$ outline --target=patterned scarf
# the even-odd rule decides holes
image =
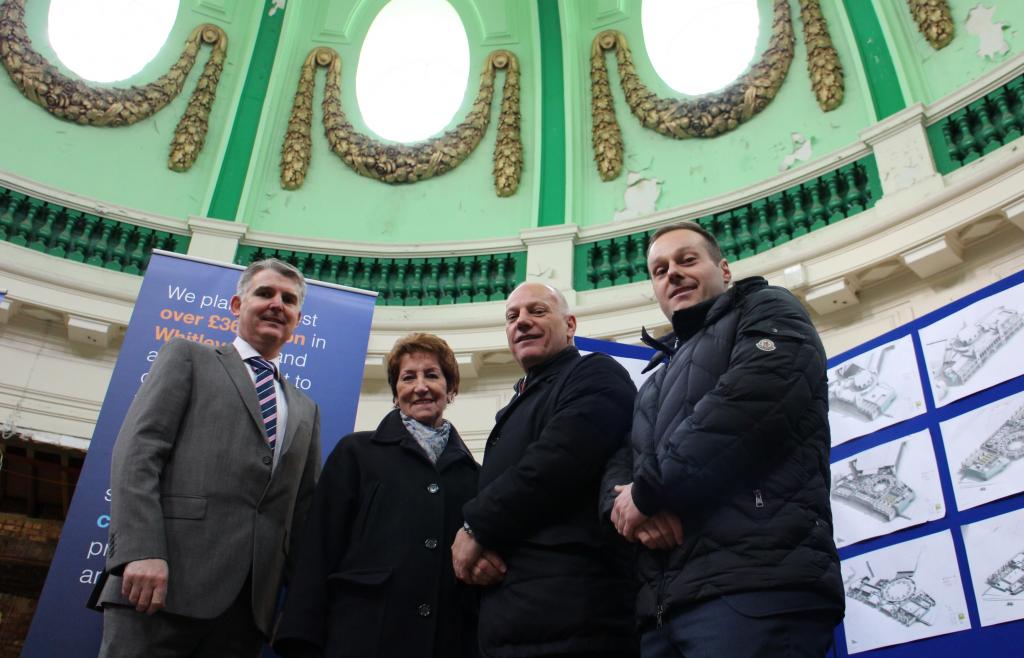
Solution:
[[[446,419],[439,428],[431,427],[422,423],[400,411],[401,418],[405,427],[424,451],[432,463],[436,464],[437,460],[446,447],[448,441],[451,425]]]

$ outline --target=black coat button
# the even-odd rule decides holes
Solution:
[[[440,486],[436,483],[430,483],[427,487],[427,491],[432,494],[435,494],[439,492],[440,488]]]
[[[431,615],[432,610],[430,605],[425,603],[418,606],[418,612],[419,616],[423,617],[427,617]]]
[[[267,455],[263,457],[263,463],[268,466],[272,464],[273,460],[272,456]]]
[[[429,538],[424,541],[424,546],[428,549],[436,549],[439,543],[436,538]]]

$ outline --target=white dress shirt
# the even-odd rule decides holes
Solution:
[[[258,357],[271,363],[277,370],[278,376],[274,380],[276,394],[277,416],[277,437],[275,443],[272,470],[276,469],[280,456],[286,432],[288,415],[288,407],[287,402],[280,379],[280,367],[281,357],[280,352],[274,359],[266,359],[240,336],[236,335],[233,344],[243,361],[252,357]],[[256,376],[251,366],[246,362],[246,370],[255,387]]]

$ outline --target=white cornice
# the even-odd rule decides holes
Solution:
[[[0,184],[9,189],[57,205],[129,223],[135,225],[173,233],[186,233],[186,223],[179,219],[121,206],[47,186],[43,184],[23,178],[5,170],[0,170]]]
[[[248,226],[241,223],[207,218],[195,216],[190,216],[187,221],[187,225],[192,233],[201,233],[218,237],[228,238],[237,240],[245,237],[248,231]]]
[[[925,116],[924,104],[918,103],[896,113],[860,132],[860,137],[863,142],[872,146],[882,141],[906,130],[908,126],[923,123]]]
[[[315,238],[306,238],[266,232],[249,232],[245,239],[245,245],[293,251],[377,258],[385,257],[426,258],[482,255],[520,251],[526,249],[523,241],[519,237],[487,239],[442,243],[400,244],[344,241]]]
[[[142,278],[51,256],[0,240],[0,287],[9,289],[8,298],[15,301],[97,321],[127,326],[141,284]]]
[[[736,278],[759,274],[776,283],[785,283],[786,271],[799,266],[804,274],[804,291],[841,279],[857,281],[863,273],[883,263],[896,262],[902,272],[909,271],[900,256],[944,236],[955,236],[976,221],[995,216],[1005,218],[1005,210],[1018,206],[1024,197],[1024,143],[1004,147],[943,178],[944,188],[930,195],[902,194],[898,202],[877,207],[732,265]],[[9,288],[8,299],[70,315],[126,326],[142,279],[49,256],[33,250],[0,242],[0,288]],[[441,333],[459,354],[485,354],[506,351],[501,301],[480,303],[436,306],[385,306],[376,308],[369,348],[371,361],[388,351],[396,337],[414,329]],[[650,326],[664,323],[646,282],[578,292],[576,310],[581,332],[598,337],[632,335],[640,325]],[[534,237],[571,239],[576,227],[569,225],[535,230]]]
[[[561,225],[541,227],[530,229],[525,229],[520,232],[520,238],[524,245],[535,245],[559,242],[563,242],[567,239],[575,239],[579,234],[579,226],[570,223]]]
[[[1019,76],[1024,68],[1024,54],[1019,54],[998,67],[986,73],[952,93],[926,107],[927,123],[931,123],[1005,85]]]

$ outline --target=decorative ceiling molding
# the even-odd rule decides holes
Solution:
[[[153,116],[177,97],[196,61],[200,47],[205,44],[211,46],[211,53],[172,138],[167,167],[175,171],[187,171],[194,163],[204,145],[210,113],[226,57],[227,34],[214,24],[203,24],[195,28],[186,41],[184,50],[168,72],[155,81],[141,87],[116,88],[92,87],[80,79],[66,76],[33,48],[24,22],[25,0],[7,0],[0,8],[0,60],[11,79],[24,96],[57,118],[83,125],[115,127],[130,125]]]
[[[593,3],[595,10],[593,16],[592,29],[600,29],[616,23],[628,20],[630,14],[626,9],[626,0],[597,0]]]
[[[481,29],[482,38],[480,45],[488,47],[516,45],[520,43],[519,28],[517,17],[517,2],[495,2],[491,0],[471,0],[469,4],[473,9]]]
[[[346,45],[352,42],[351,35],[357,14],[364,8],[366,2],[351,2],[351,0],[325,0],[318,5],[318,12],[316,23],[320,28],[313,41],[320,43],[332,43]]]
[[[627,104],[642,126],[674,139],[711,138],[735,129],[765,109],[773,99],[784,82],[794,55],[795,41],[788,0],[774,0],[770,41],[761,56],[747,71],[722,91],[684,99],[658,97],[638,76],[625,35],[618,30],[604,30],[594,38],[591,50],[592,139],[596,166],[602,181],[614,180],[620,175],[623,164],[624,146],[616,115],[605,59],[606,51],[615,50],[620,81]],[[805,39],[808,44],[808,69],[813,91],[823,112],[835,109],[842,101],[844,83],[842,69],[817,0],[800,0]]]
[[[520,180],[523,158],[520,131],[520,91],[518,58],[508,50],[496,50],[488,55],[483,67],[478,94],[468,114],[458,126],[436,138],[409,145],[383,142],[356,131],[345,115],[341,101],[341,56],[328,46],[312,50],[303,65],[282,150],[281,167],[281,184],[284,189],[295,190],[302,186],[311,158],[312,143],[311,136],[312,108],[317,68],[327,68],[323,105],[323,120],[326,136],[333,152],[357,174],[391,184],[413,183],[444,174],[461,164],[475,149],[485,134],[490,121],[491,105],[497,71],[506,71],[493,160],[494,185],[498,196],[505,197],[515,194]]]
[[[800,0],[800,12],[807,55],[807,67],[812,89],[821,110],[827,112],[836,109],[842,102],[844,95],[844,75],[837,51],[833,46],[827,23],[821,11],[818,0]]]
[[[218,20],[224,23],[231,23],[236,15],[238,7],[238,0],[194,0],[193,9],[196,13],[202,14]]]
[[[601,179],[609,182],[620,175],[623,163],[624,146],[615,111],[605,60],[606,51],[615,50],[621,86],[630,109],[644,127],[676,139],[697,137],[710,138],[734,129],[767,107],[784,81],[793,57],[794,39],[788,0],[775,0],[771,37],[767,48],[758,61],[744,74],[722,91],[689,99],[660,98],[639,79],[625,35],[617,30],[607,30],[598,34],[593,40],[591,52],[592,107],[594,156]]]
[[[920,32],[935,50],[942,49],[952,41],[955,35],[951,11],[948,0],[907,0],[907,4],[911,14],[917,25]]]

